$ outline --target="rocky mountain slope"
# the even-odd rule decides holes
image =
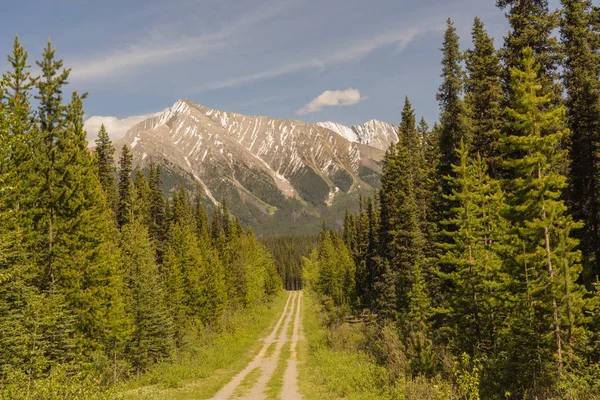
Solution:
[[[329,121],[317,123],[320,126],[336,132],[351,141],[371,146],[384,151],[394,142],[398,141],[397,128],[387,123],[376,120],[371,120],[361,125],[355,125],[350,127]]]
[[[119,150],[125,143],[132,148],[134,167],[143,170],[152,162],[163,165],[164,189],[168,191],[178,184],[183,184],[191,188],[197,184],[201,185],[208,206],[215,205],[226,196],[230,209],[262,233],[269,233],[271,226],[281,228],[281,223],[294,231],[302,230],[297,224],[311,225],[323,217],[338,218],[345,202],[378,187],[384,144],[394,139],[385,123],[370,121],[357,131],[357,140],[350,140],[332,127],[292,120],[282,120],[260,116],[249,116],[211,109],[187,100],[180,100],[160,114],[135,125],[116,146]]]

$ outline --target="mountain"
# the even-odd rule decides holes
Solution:
[[[134,168],[144,170],[152,163],[163,165],[163,189],[168,192],[182,183],[191,189],[199,184],[205,194],[205,202],[210,208],[226,197],[231,211],[253,227],[259,233],[267,234],[274,231],[296,232],[313,230],[322,218],[335,222],[343,213],[347,204],[354,203],[360,193],[369,194],[380,185],[382,149],[384,143],[391,139],[387,124],[372,121],[364,125],[357,135],[358,140],[350,140],[335,130],[318,124],[310,124],[295,120],[283,120],[261,116],[249,116],[211,109],[187,100],[180,100],[158,115],[141,122],[131,128],[117,146],[119,150],[125,143],[132,148]],[[369,146],[360,140],[378,145]]]
[[[368,145],[379,149],[385,151],[390,145],[398,140],[397,128],[387,123],[376,120],[371,120],[361,125],[355,125],[350,127],[329,121],[316,124],[333,131],[343,136],[350,141]]]

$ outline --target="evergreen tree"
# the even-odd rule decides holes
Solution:
[[[132,213],[132,207],[133,195],[131,175],[132,171],[132,155],[128,146],[124,145],[121,152],[121,156],[119,160],[118,208],[117,216],[117,220],[119,227],[122,227],[131,221]]]
[[[355,265],[347,248],[340,237],[333,232],[328,232],[323,238],[318,249],[320,254],[318,272],[319,270],[319,291],[331,299],[334,306],[343,307],[349,309],[355,304]]]
[[[570,365],[575,351],[573,343],[582,320],[584,301],[582,288],[575,283],[581,271],[576,241],[571,234],[578,226],[567,213],[567,209],[561,195],[566,186],[566,179],[556,167],[566,155],[559,144],[569,132],[565,126],[565,107],[550,106],[551,96],[542,94],[542,79],[538,78],[540,69],[535,60],[532,49],[528,48],[523,52],[522,68],[511,68],[513,100],[508,112],[514,133],[505,138],[506,154],[523,154],[523,157],[509,158],[505,165],[514,178],[506,182],[508,208],[507,215],[514,225],[513,255],[511,272],[513,279],[524,287],[518,294],[524,308],[513,311],[514,320],[509,323],[511,335],[528,341],[509,351],[510,369],[520,377],[512,376],[510,385],[529,387],[536,396],[548,397],[564,377],[565,366]],[[523,346],[532,351],[523,352]]]
[[[208,245],[210,240],[209,231],[209,226],[208,215],[202,203],[202,195],[203,191],[201,186],[197,183],[194,199],[194,213],[196,228],[196,234],[201,244]]]
[[[161,171],[160,166],[156,166],[152,163],[150,166],[148,179],[150,191],[150,206],[151,224],[149,228],[150,237],[152,238],[155,243],[157,252],[158,260],[162,260],[168,227],[167,222],[167,217],[165,200],[160,186],[162,182],[161,179]]]
[[[389,265],[389,271],[380,270],[386,277],[379,275],[379,286],[394,283],[397,301],[397,309],[401,314],[408,311],[410,301],[408,297],[412,285],[411,272],[414,267],[423,268],[425,243],[421,228],[421,213],[415,195],[415,184],[411,170],[411,158],[404,139],[402,139],[396,144],[391,145],[384,157],[384,161],[380,199],[380,227],[381,253]],[[392,293],[391,288],[383,289],[383,293]]]
[[[453,174],[452,165],[457,165],[456,148],[462,139],[468,144],[472,141],[469,133],[468,114],[462,98],[464,90],[464,72],[462,66],[463,56],[459,46],[459,37],[452,21],[448,19],[442,50],[443,55],[442,66],[442,83],[438,91],[437,97],[440,107],[440,123],[439,140],[440,158],[437,171],[441,193],[439,211],[442,215],[450,211],[453,205],[446,202],[443,196],[450,194],[451,190],[447,182],[442,178]]]
[[[95,161],[99,178],[107,200],[107,203],[112,210],[117,214],[117,204],[116,173],[116,169],[114,163],[114,156],[115,150],[113,145],[103,124],[102,124],[97,137],[95,141],[96,147],[95,151],[96,155]]]
[[[31,76],[30,66],[28,62],[28,54],[15,36],[12,55],[7,56],[11,69],[2,76],[3,85],[2,92],[3,107],[6,111],[5,120],[7,124],[7,132],[16,137],[12,141],[4,143],[10,147],[10,153],[6,155],[12,162],[15,173],[22,175],[26,172],[22,170],[28,166],[26,162],[31,156],[32,141],[35,127],[32,108],[30,103],[31,93],[36,83],[36,79]]]
[[[151,225],[151,220],[152,220],[150,208],[150,186],[143,172],[138,170],[135,177],[134,184],[135,191],[133,205],[133,213],[136,220],[142,221],[148,230]]]
[[[409,158],[409,166],[411,173],[411,179],[415,186],[416,192],[421,180],[422,172],[424,161],[422,157],[422,143],[421,138],[417,129],[415,113],[407,96],[405,99],[404,107],[401,114],[401,122],[399,126],[399,142],[407,149]]]
[[[420,263],[414,263],[411,269],[411,279],[412,283],[408,297],[409,299],[409,308],[406,323],[407,340],[408,346],[407,352],[410,358],[410,369],[413,376],[425,376],[432,377],[435,373],[435,358],[433,348],[433,344],[430,338],[430,328],[429,320],[432,314],[431,305],[431,299],[428,293],[428,289],[425,281],[425,277]]]
[[[475,18],[472,34],[473,42],[473,49],[467,52],[466,67],[468,74],[465,87],[465,100],[472,124],[472,144],[471,149],[474,155],[479,154],[489,166],[490,175],[494,177],[498,176],[500,172],[500,149],[499,140],[502,117],[502,102],[503,98],[500,60],[494,47],[493,39],[487,33],[482,22],[479,18]]]
[[[514,67],[519,67],[523,50],[528,47],[532,49],[534,55],[540,66],[540,81],[543,95],[552,94],[552,104],[560,101],[561,88],[557,81],[557,69],[560,59],[559,44],[553,32],[558,26],[560,15],[556,12],[550,12],[547,0],[496,0],[498,7],[505,10],[511,30],[505,38],[505,44],[502,54],[505,67],[505,80],[508,99],[515,95],[512,91],[510,70]]]
[[[8,111],[0,106],[0,302],[0,382],[13,371],[22,368],[30,378],[38,376],[47,363],[43,350],[35,342],[40,339],[36,334],[34,326],[40,321],[28,312],[34,304],[39,305],[41,296],[35,285],[36,270],[23,246],[26,244],[23,231],[20,227],[20,212],[16,206],[18,198],[19,176],[16,165],[11,161],[16,147],[14,143],[22,138],[11,132]],[[19,114],[12,114],[12,118],[19,118]],[[30,114],[29,109],[23,114]]]
[[[155,259],[154,251],[147,232],[147,228],[140,221],[135,221],[122,227],[122,238],[121,243],[124,271],[124,280],[127,296],[127,312],[131,316],[133,330],[127,344],[127,352],[130,357],[134,368],[138,374],[152,364],[160,360],[169,357],[173,349],[173,322],[166,306],[167,302],[167,294],[164,289]]]
[[[101,187],[94,170],[83,125],[82,97],[74,92],[70,104],[62,104],[62,87],[66,82],[68,71],[59,72],[63,62],[54,60],[54,51],[49,43],[38,65],[42,68],[42,77],[38,82],[40,131],[33,150],[30,173],[27,177],[34,196],[24,199],[24,207],[27,211],[28,249],[39,268],[37,280],[39,288],[46,293],[50,311],[55,306],[56,314],[51,316],[52,324],[46,328],[47,339],[58,334],[73,342],[74,348],[66,348],[60,340],[51,340],[48,352],[54,359],[65,359],[78,353],[88,356],[92,351],[108,349],[123,333],[127,324],[120,295],[121,284],[118,259],[119,255],[112,226],[112,218],[102,199]],[[72,334],[63,324],[72,319]]]
[[[51,147],[56,138],[54,134],[56,129],[64,128],[66,111],[66,107],[63,103],[63,99],[62,88],[66,85],[70,73],[70,69],[63,69],[63,60],[55,60],[55,50],[52,46],[49,40],[43,52],[42,61],[36,61],[36,65],[41,69],[41,76],[36,81],[36,86],[38,90],[38,95],[34,97],[39,101],[38,116],[41,130],[43,135],[43,144],[47,147]]]
[[[587,0],[563,0],[562,38],[566,55],[564,81],[567,91],[568,124],[571,131],[570,164],[570,203],[573,216],[577,220],[581,220],[586,224],[580,235],[584,269],[584,278],[587,285],[593,282],[600,273],[600,119],[600,34],[594,31],[593,22],[592,2]]]
[[[443,245],[443,253],[439,256],[443,264],[452,266],[450,272],[442,275],[451,282],[447,314],[448,318],[448,325],[452,327],[456,354],[468,353],[472,358],[486,359],[496,340],[496,333],[500,326],[498,316],[502,311],[498,306],[498,286],[506,280],[502,279],[501,258],[497,255],[504,238],[504,224],[500,213],[503,201],[499,183],[488,176],[486,162],[478,155],[473,161],[469,157],[470,149],[462,143],[459,150],[460,164],[454,167],[456,178],[449,178],[453,191],[450,196],[457,205],[446,224],[457,227],[455,232],[445,232],[453,237],[450,243]]]
[[[189,200],[185,189],[182,184],[175,193],[172,200],[171,216],[170,218],[171,222],[181,224],[186,223],[191,223],[193,215],[192,210],[189,204]]]
[[[426,253],[427,257],[434,257],[437,251],[435,244],[438,240],[438,224],[442,220],[441,211],[442,205],[439,196],[441,180],[438,174],[441,155],[440,148],[440,127],[436,124],[430,131],[423,120],[420,129],[423,141],[424,175],[422,183],[424,190],[426,211],[425,209],[424,230],[424,234],[427,240]]]

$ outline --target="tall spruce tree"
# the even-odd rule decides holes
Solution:
[[[437,98],[440,106],[440,121],[439,140],[440,158],[438,166],[438,183],[441,191],[439,212],[444,215],[453,207],[442,196],[450,194],[451,190],[444,177],[453,175],[452,166],[458,163],[456,152],[457,146],[463,139],[467,144],[471,142],[467,111],[462,96],[464,92],[464,72],[462,65],[464,56],[459,47],[459,37],[452,21],[448,18],[442,49],[443,56],[442,63],[442,83],[438,90]]]
[[[133,212],[135,219],[141,221],[145,225],[148,230],[151,224],[150,197],[150,187],[145,175],[142,171],[138,170],[134,180],[134,186],[135,190],[133,206]]]
[[[122,228],[122,238],[121,243],[124,271],[124,277],[127,311],[131,318],[133,329],[127,343],[126,351],[131,359],[134,368],[138,374],[152,364],[160,360],[168,358],[172,353],[174,344],[173,337],[173,322],[167,306],[167,297],[155,258],[155,254],[146,228],[141,221],[136,220]]]
[[[167,238],[167,229],[168,231],[166,206],[165,199],[161,187],[162,182],[161,177],[161,167],[152,163],[149,169],[148,178],[150,193],[150,214],[151,218],[150,222],[149,231],[150,236],[155,243],[158,260],[162,260],[162,256]]]
[[[7,112],[6,117],[8,132],[17,137],[9,143],[11,151],[9,158],[14,164],[16,168],[22,170],[26,165],[25,161],[29,159],[31,155],[32,135],[35,128],[33,114],[30,101],[32,95],[31,91],[35,86],[37,79],[31,76],[30,66],[28,62],[28,53],[22,46],[19,41],[18,36],[15,36],[12,54],[7,57],[10,65],[10,70],[3,74],[3,84],[2,95],[3,105]]]
[[[120,228],[131,221],[132,213],[133,190],[132,189],[133,186],[131,177],[132,169],[132,155],[128,146],[124,145],[121,152],[121,156],[119,160],[118,195],[117,221]]]
[[[116,181],[116,170],[114,158],[115,149],[103,124],[102,124],[98,133],[98,137],[95,141],[96,147],[95,152],[96,156],[95,160],[97,171],[103,190],[105,194],[108,206],[117,214],[118,208]]]
[[[207,246],[210,242],[209,224],[208,215],[202,203],[203,194],[203,190],[201,184],[197,184],[195,189],[194,200],[194,215],[196,227],[196,234],[201,245]]]
[[[448,244],[442,245],[443,249],[440,259],[443,264],[452,266],[449,273],[442,273],[443,277],[450,281],[448,298],[447,321],[453,331],[455,354],[468,353],[471,357],[488,360],[489,354],[496,340],[496,333],[501,325],[498,316],[503,310],[498,306],[498,287],[503,281],[501,260],[498,254],[506,231],[501,214],[503,199],[499,182],[488,177],[486,161],[478,154],[475,159],[470,159],[471,150],[463,142],[458,150],[460,164],[454,166],[455,178],[449,178],[453,191],[450,196],[457,204],[445,224],[457,227],[456,232],[445,232],[453,238]]]
[[[399,142],[407,149],[409,158],[409,165],[415,198],[421,211],[420,220],[424,222],[427,216],[428,201],[428,191],[426,178],[427,172],[426,170],[423,138],[419,131],[416,122],[416,116],[408,97],[406,97],[404,107],[401,116],[401,122],[398,130]]]
[[[561,32],[566,57],[565,64],[564,81],[567,91],[568,124],[571,131],[570,164],[570,203],[573,216],[577,220],[581,220],[586,224],[580,235],[585,281],[589,286],[600,274],[600,77],[600,34],[594,31],[592,2],[587,0],[563,0],[563,14]]]
[[[42,348],[35,342],[39,339],[34,327],[41,321],[28,311],[41,304],[41,297],[36,285],[36,269],[25,249],[24,232],[20,225],[21,214],[17,206],[19,195],[18,189],[20,181],[18,167],[13,161],[14,153],[17,148],[15,142],[22,139],[10,127],[8,110],[0,106],[0,383],[13,372],[22,368],[28,378],[37,377],[46,366],[47,361]],[[30,110],[23,109],[25,115],[31,114]],[[21,118],[16,112],[11,118]]]
[[[494,47],[493,40],[486,31],[483,23],[479,18],[475,18],[472,34],[473,48],[467,52],[466,61],[466,67],[468,74],[465,87],[465,101],[470,116],[472,132],[472,143],[470,147],[474,155],[480,154],[488,165],[491,176],[496,177],[500,174],[500,146],[499,141],[502,118],[502,104],[503,98],[500,59]]]
[[[517,387],[528,388],[534,396],[547,397],[556,392],[564,378],[565,368],[571,364],[576,350],[573,341],[581,323],[584,305],[583,288],[575,283],[581,271],[577,242],[571,233],[580,226],[573,221],[561,196],[567,185],[566,179],[556,167],[567,154],[558,144],[568,135],[565,107],[551,106],[551,95],[543,95],[540,67],[536,62],[531,47],[523,51],[522,67],[511,69],[511,91],[515,94],[508,112],[513,133],[504,139],[507,154],[522,154],[522,158],[507,158],[506,166],[513,178],[506,181],[508,209],[506,214],[514,226],[512,277],[522,289],[516,294],[522,309],[513,310],[509,333],[525,341],[508,351],[509,366],[513,374],[508,385],[518,391]]]
[[[412,159],[405,138],[401,137],[398,143],[391,145],[384,157],[383,163],[382,186],[380,194],[380,227],[381,253],[389,265],[389,271],[380,269],[379,280],[379,288],[384,289],[381,294],[393,292],[390,288],[386,289],[381,285],[394,285],[395,289],[397,302],[396,307],[399,313],[408,313],[410,300],[409,295],[412,284],[411,271],[415,268],[424,268],[424,239],[421,229],[421,220],[422,214],[417,202],[411,165]],[[407,113],[404,117],[410,119],[411,113]],[[410,125],[406,120],[402,124]]]
[[[39,134],[35,141],[28,180],[35,196],[23,200],[31,224],[27,224],[29,247],[33,259],[39,267],[38,285],[47,295],[48,309],[55,308],[60,315],[52,316],[55,324],[47,327],[47,338],[66,336],[75,347],[53,346],[61,340],[49,341],[51,347],[48,351],[54,358],[65,359],[78,353],[88,355],[95,350],[106,350],[125,330],[126,323],[120,295],[119,253],[112,226],[112,217],[102,200],[101,187],[94,170],[83,125],[83,97],[74,92],[70,104],[63,104],[62,91],[68,77],[69,70],[62,70],[62,61],[55,59],[55,52],[49,43],[44,51],[42,61],[37,63],[42,70],[42,77],[37,81],[39,106]],[[73,322],[71,334],[61,323],[70,318]]]
[[[496,0],[498,7],[505,10],[511,30],[505,38],[505,44],[502,55],[505,66],[505,76],[506,90],[509,98],[513,95],[510,84],[511,80],[510,69],[519,66],[523,50],[528,47],[532,49],[534,55],[540,66],[540,80],[543,95],[552,94],[552,103],[560,102],[561,90],[557,80],[557,70],[560,60],[559,42],[552,32],[559,26],[559,12],[551,12],[547,0]]]

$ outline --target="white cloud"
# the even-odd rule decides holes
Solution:
[[[297,114],[302,115],[321,111],[324,107],[335,106],[348,106],[356,104],[366,98],[362,97],[360,91],[352,88],[349,88],[344,90],[326,90],[303,107],[297,111]]]
[[[147,114],[127,117],[125,118],[119,118],[112,116],[92,116],[84,121],[84,128],[87,133],[88,140],[91,144],[95,140],[102,124],[104,125],[112,141],[116,141],[122,138],[128,130],[136,124],[145,120],[158,114],[157,112],[153,114]]]

